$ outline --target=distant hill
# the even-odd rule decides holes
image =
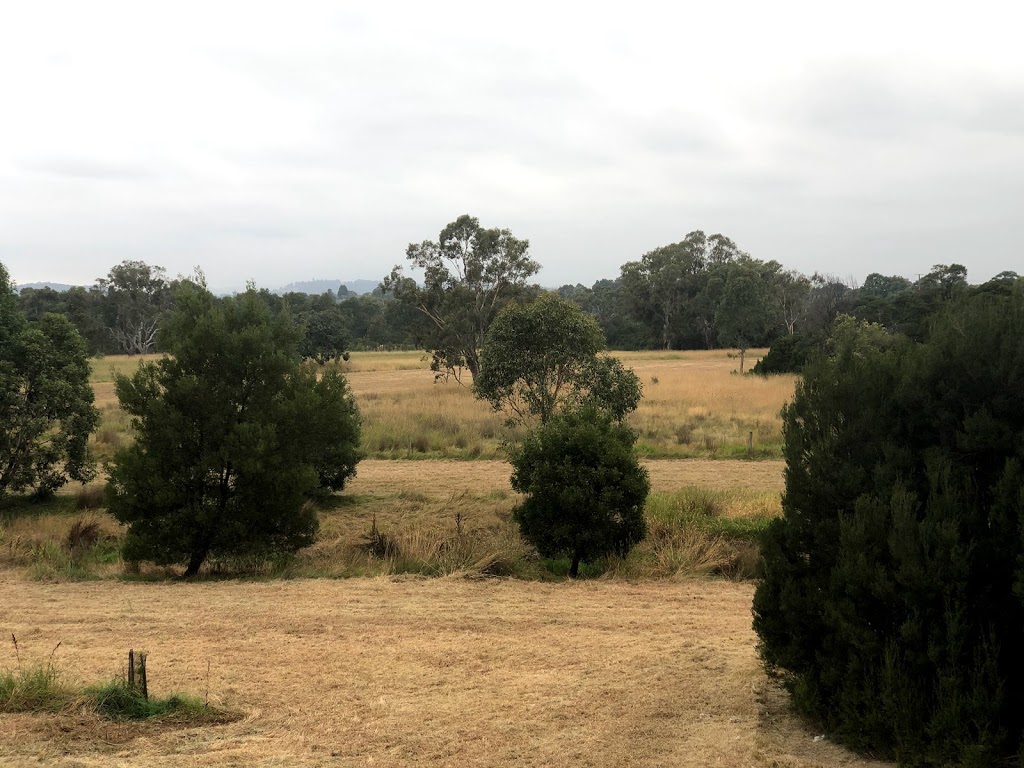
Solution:
[[[49,288],[58,292],[64,292],[76,286],[68,284],[45,282],[37,282],[35,283],[29,283],[15,286],[15,291],[20,293],[22,290],[30,288],[33,289],[38,289]]]
[[[320,295],[328,291],[335,293],[342,282],[348,289],[350,293],[359,294],[371,293],[379,285],[379,281],[360,279],[343,281],[339,279],[330,280],[320,279],[294,282],[280,288],[274,289],[273,293],[280,295],[291,292],[315,295]]]

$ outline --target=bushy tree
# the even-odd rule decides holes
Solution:
[[[355,403],[343,377],[332,369],[319,376],[301,366],[298,348],[300,334],[285,312],[274,316],[254,291],[219,302],[203,288],[185,283],[178,291],[175,309],[166,322],[160,339],[171,356],[141,365],[132,377],[118,376],[115,386],[123,408],[131,415],[136,441],[118,452],[110,469],[110,511],[128,527],[124,554],[132,560],[151,560],[160,564],[186,564],[185,576],[194,575],[210,555],[239,555],[294,551],[313,542],[318,526],[316,513],[306,500],[320,489],[340,490],[355,471],[358,458],[359,424]]]
[[[93,391],[89,382],[90,368],[83,340],[66,317],[43,313],[36,322],[28,322],[19,309],[6,269],[0,264],[0,436],[0,497],[9,491],[50,494],[70,480],[86,482],[94,477],[95,469],[88,452],[88,438],[100,420],[93,404]]]
[[[312,360],[321,365],[332,361],[336,362],[342,359],[348,360],[349,330],[344,317],[336,306],[329,309],[321,309],[308,312],[303,316],[304,332],[300,347],[303,358]]]
[[[820,721],[831,735],[856,747],[896,757],[903,765],[992,766],[1017,753],[1024,732],[1024,657],[1019,653],[1024,614],[1024,347],[1024,290],[1009,295],[964,297],[933,319],[926,344],[841,317],[826,351],[808,364],[793,401],[784,411],[786,482],[782,517],[770,527],[763,545],[763,577],[754,599],[755,624],[766,664],[783,676],[799,709]]]
[[[637,408],[641,395],[641,384],[635,374],[614,358],[600,354],[604,348],[604,337],[599,325],[575,304],[554,294],[546,294],[528,304],[507,306],[489,328],[481,354],[481,370],[474,383],[474,394],[490,403],[495,410],[506,410],[514,421],[525,423],[534,418],[545,422],[561,409],[588,404],[608,412],[618,421]]]
[[[511,478],[512,488],[526,496],[513,513],[524,537],[546,557],[568,556],[571,560],[569,576],[577,576],[580,563],[613,554],[624,555],[647,534],[643,511],[649,487],[646,469],[640,466],[633,450],[635,435],[627,426],[614,420],[609,413],[590,407],[559,413],[531,431],[520,445],[513,449],[510,460],[514,470]]]
[[[414,307],[428,320],[421,332],[423,346],[433,355],[432,369],[440,375],[457,374],[467,368],[474,380],[480,369],[479,352],[490,324],[504,306],[528,293],[527,280],[539,270],[539,265],[528,256],[529,242],[513,236],[509,229],[482,228],[477,218],[463,215],[442,230],[437,240],[408,245],[407,259],[413,266],[424,271],[424,283],[420,287],[397,266],[383,282],[384,289],[404,304]]]

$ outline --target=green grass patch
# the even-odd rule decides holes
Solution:
[[[161,720],[186,725],[215,724],[230,722],[239,718],[237,714],[211,706],[197,697],[175,693],[163,698],[147,697],[123,680],[114,680],[101,685],[79,688],[67,682],[63,673],[51,660],[46,663],[21,664],[15,669],[0,672],[0,713],[55,713],[72,710],[92,710],[104,718],[115,721]]]
[[[122,680],[115,680],[103,685],[86,688],[84,694],[95,706],[97,712],[105,718],[116,721],[134,721],[155,719],[170,720],[191,724],[227,722],[236,718],[231,714],[210,706],[197,697],[181,694],[172,694],[164,698],[146,697]]]
[[[654,493],[649,496],[646,509],[648,521],[676,527],[690,527],[711,533],[719,533],[733,538],[756,539],[772,520],[781,514],[780,494],[776,492],[741,488],[717,489],[695,486],[689,486],[670,493]]]

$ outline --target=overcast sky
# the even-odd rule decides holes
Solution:
[[[466,212],[530,240],[545,286],[617,276],[621,264],[697,229],[728,234],[747,252],[807,272],[826,271],[861,279],[871,271],[914,276],[936,263],[963,262],[976,283],[1006,268],[1024,272],[1021,229],[1024,218],[1024,15],[1021,2],[805,2],[593,3],[305,2],[61,2],[0,0],[0,258],[17,281],[91,282],[123,259],[140,259],[182,274],[201,264],[212,287],[237,289],[249,278],[269,287],[309,278],[378,279],[403,258],[407,243],[436,237],[443,225]]]

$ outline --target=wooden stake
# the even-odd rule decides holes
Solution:
[[[148,687],[146,663],[147,655],[144,653],[140,653],[139,659],[140,667],[141,689],[142,695],[144,699],[148,700]]]

